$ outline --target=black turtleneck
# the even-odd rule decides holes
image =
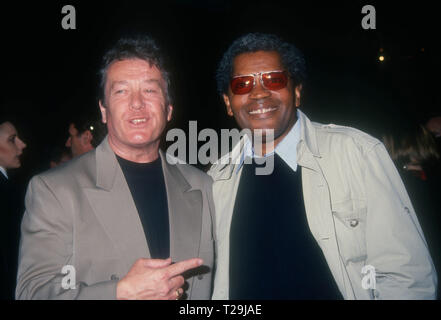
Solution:
[[[164,259],[170,257],[170,248],[169,227],[168,208],[166,190],[161,161],[159,157],[155,161],[148,163],[138,163],[129,161],[117,156],[118,161],[121,167],[129,187],[140,217],[150,252],[151,258]]]

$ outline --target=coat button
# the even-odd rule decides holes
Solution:
[[[408,207],[404,207],[404,209],[406,212],[406,213],[410,214],[410,209]]]
[[[356,219],[351,219],[350,222],[350,226],[352,227],[356,227],[359,223],[360,222]]]
[[[202,280],[203,279],[203,275],[198,275],[197,278],[198,280]]]
[[[119,280],[119,277],[114,274],[112,274],[110,278],[112,280]]]

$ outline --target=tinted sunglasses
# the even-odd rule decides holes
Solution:
[[[230,82],[231,89],[234,94],[238,95],[242,95],[250,93],[256,84],[256,76],[259,76],[261,85],[268,90],[278,90],[282,89],[286,87],[288,82],[288,74],[284,71],[277,70],[273,71],[263,72],[253,74],[243,75],[233,77]]]

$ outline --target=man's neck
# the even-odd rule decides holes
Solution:
[[[109,144],[111,148],[115,153],[115,154],[124,159],[130,161],[138,163],[147,163],[155,161],[159,156],[159,141],[150,144],[139,148],[131,148],[123,147],[113,143],[109,136]]]
[[[254,148],[255,152],[260,156],[269,154],[270,153],[274,152],[274,151],[279,143],[285,138],[287,134],[291,131],[297,120],[297,117],[294,117],[292,121],[290,123],[287,129],[279,136],[271,141],[267,142],[263,138],[262,145],[261,154],[258,154],[259,149],[258,148]]]

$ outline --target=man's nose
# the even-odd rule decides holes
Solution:
[[[263,86],[261,83],[260,79],[256,78],[256,84],[251,91],[249,97],[252,99],[259,99],[266,98],[271,96],[271,91],[263,87]]]
[[[130,104],[130,108],[135,109],[141,109],[144,105],[144,103],[142,98],[142,94],[139,90],[139,92],[134,92],[131,96]]]
[[[24,147],[25,149],[27,145],[20,139],[18,137],[16,138],[17,140],[17,145],[20,150],[20,151],[24,149]]]

